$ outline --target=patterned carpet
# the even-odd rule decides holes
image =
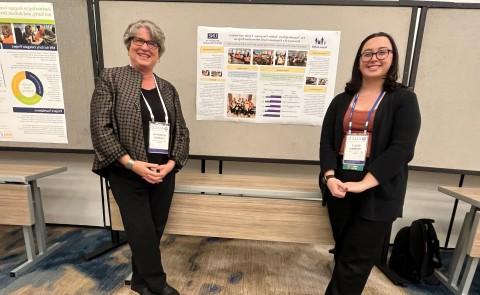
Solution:
[[[423,294],[428,294],[449,295],[454,293],[450,291],[444,286],[440,284],[435,286],[424,284],[409,284],[408,289],[410,294],[418,295]],[[440,270],[445,274],[449,273],[448,272],[448,267],[450,263],[453,252],[453,250],[446,251],[441,251],[442,262],[443,266]],[[470,288],[469,294],[480,294],[480,268],[477,268],[472,284]]]
[[[124,247],[112,253],[91,261],[84,261],[83,256],[102,243],[108,241],[110,236],[101,230],[93,229],[54,227],[48,227],[48,237],[49,245],[56,242],[60,242],[61,246],[27,273],[16,278],[9,277],[9,271],[24,261],[25,257],[22,232],[20,228],[12,227],[6,233],[6,238],[2,239],[2,250],[0,254],[0,294],[108,294],[123,282],[123,280],[130,270],[128,262],[129,251],[128,247]],[[60,291],[64,287],[66,291]]]
[[[326,248],[297,244],[180,236],[167,236],[162,241],[162,254],[169,282],[184,295],[232,294],[259,295],[277,294],[288,295],[323,294],[329,279],[328,261],[330,257]],[[129,260],[130,254],[128,246],[124,246],[91,261],[85,261],[83,256],[110,239],[109,232],[101,229],[57,226],[48,226],[48,243],[60,242],[61,246],[30,271],[16,278],[9,277],[9,271],[25,260],[23,236],[20,228],[0,226],[0,295],[12,294],[16,295],[69,294],[75,295],[92,294],[114,294],[118,295],[133,294],[123,283],[130,270]],[[400,288],[392,285],[378,270],[374,270],[363,294],[452,294],[443,286],[411,285],[407,288]],[[480,294],[480,270],[478,271],[470,294]],[[445,253],[445,261],[452,253]]]

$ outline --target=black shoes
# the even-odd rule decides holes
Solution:
[[[175,289],[167,283],[163,290],[161,294],[164,295],[180,295],[180,293]]]
[[[130,289],[136,292],[141,295],[155,295],[159,293],[155,293],[151,291],[150,291],[146,285],[136,285],[132,284]]]
[[[154,292],[149,289],[146,284],[134,284],[132,281],[131,290],[132,290],[140,294],[141,295],[180,295],[180,294],[177,290],[172,287],[167,283],[161,293]]]

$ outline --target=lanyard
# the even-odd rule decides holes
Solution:
[[[366,121],[364,127],[364,132],[366,135],[371,115],[376,109],[377,109],[380,102],[383,98],[386,92],[384,91],[383,90],[377,98],[374,104],[368,113]],[[352,119],[355,107],[357,103],[359,96],[358,92],[355,96],[353,101],[349,118],[348,130],[348,134],[351,134],[352,124]]]
[[[155,85],[161,102],[165,115],[165,123],[169,124],[168,123],[168,115],[163,99],[158,87],[157,81],[156,80],[154,75],[154,77]],[[145,97],[142,92],[142,96],[150,114],[151,120],[153,122],[155,122],[154,117],[152,110]]]

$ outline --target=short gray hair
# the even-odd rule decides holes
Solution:
[[[147,20],[139,20],[130,24],[129,24],[123,36],[123,41],[128,50],[131,44],[132,39],[136,36],[137,33],[140,28],[146,28],[150,32],[152,40],[156,42],[159,46],[159,57],[162,56],[165,51],[165,35],[162,29],[155,24],[151,21]]]

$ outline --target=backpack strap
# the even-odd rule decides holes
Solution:
[[[430,219],[420,219],[419,222],[422,226],[423,241],[425,245],[425,251],[420,270],[420,274],[421,278],[427,277],[432,275],[436,267],[440,267],[442,265],[439,250],[439,242],[435,230],[433,226],[434,220]]]
[[[412,222],[410,228],[409,251],[411,258],[411,268],[412,272],[411,275],[414,280],[420,280],[422,277],[424,272],[424,263],[425,257],[424,257],[427,253],[427,246],[425,242],[426,234],[424,229],[423,220],[416,220]]]
[[[432,258],[433,266],[434,268],[438,268],[442,266],[442,263],[440,254],[440,250],[439,241],[437,237],[436,232],[433,226],[432,222],[430,222],[425,225],[427,225],[428,237],[431,244],[430,244],[432,248],[431,251],[433,256]]]

